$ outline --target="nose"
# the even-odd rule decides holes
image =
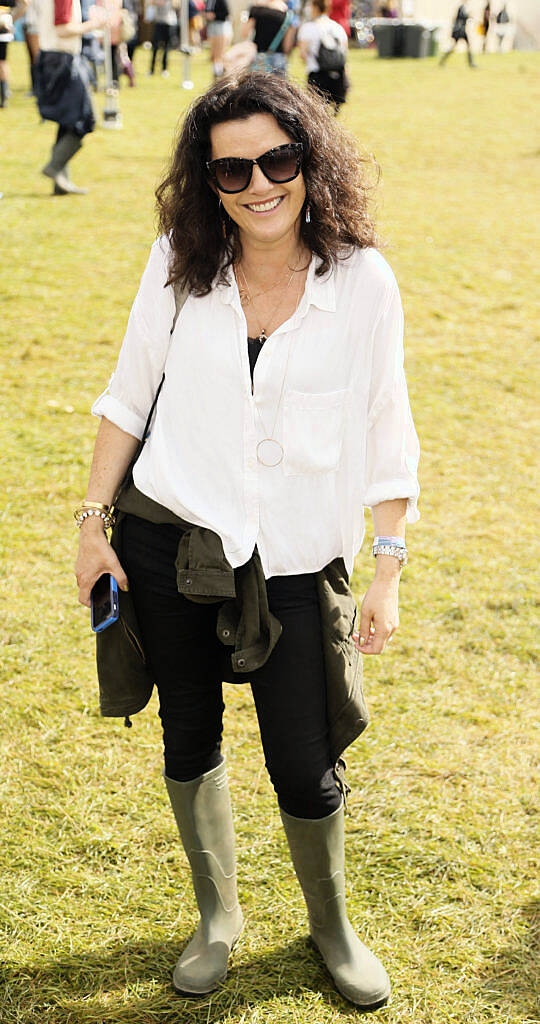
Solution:
[[[251,181],[249,187],[249,191],[258,194],[265,194],[274,187],[270,181],[266,178],[258,164],[254,164],[253,168]]]

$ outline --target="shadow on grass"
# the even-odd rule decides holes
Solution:
[[[294,997],[305,991],[321,992],[325,1001],[345,1015],[357,1015],[357,1011],[337,994],[323,963],[306,938],[298,939],[244,963],[239,962],[242,951],[236,952],[226,981],[220,988],[206,997],[186,998],[175,993],[171,981],[172,969],[181,949],[177,942],[128,943],[109,947],[100,952],[93,951],[28,965],[3,964],[0,968],[0,1021],[4,1024],[126,1024],[218,1024],[222,1021],[245,1020],[246,1009],[277,997]]]
[[[498,952],[489,971],[484,974],[484,990],[486,1003],[495,1004],[505,1013],[525,1022],[536,1021],[540,1018],[540,999],[538,981],[538,965],[540,961],[540,900],[534,900],[522,907],[522,917],[526,926],[521,941]]]

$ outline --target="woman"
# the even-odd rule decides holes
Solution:
[[[178,21],[177,8],[171,0],[155,0],[156,10],[152,40],[152,56],[148,76],[154,74],[158,50],[162,47],[162,77],[169,77],[169,72],[167,67],[169,48],[173,37],[178,27]]]
[[[298,42],[300,55],[306,64],[308,73],[308,84],[319,91],[334,107],[336,113],[345,101],[348,86],[345,69],[348,40],[344,29],[327,15],[331,0],[312,0],[312,20],[303,24],[299,29]]]
[[[477,67],[473,59],[473,55],[467,30],[467,23],[471,17],[468,12],[465,4],[461,4],[456,13],[452,29],[452,47],[442,55],[439,63],[442,67],[452,52],[453,53],[457,45],[461,40],[465,41],[467,49],[467,57],[469,66],[473,68]]]
[[[293,14],[288,9],[284,0],[263,0],[250,6],[248,19],[242,28],[242,38],[252,38],[257,50],[257,54],[251,70],[269,71],[285,75],[287,68],[287,57],[294,44]]]
[[[128,628],[151,667],[150,688],[130,704],[113,691],[102,703],[103,714],[124,714],[143,706],[156,682],[164,735],[165,781],[191,870],[202,922],[173,971],[175,989],[197,995],[211,991],[226,976],[228,956],[243,927],[236,887],[233,823],[221,748],[223,680],[251,683],[267,768],[275,789],[294,865],[308,905],[311,934],[341,993],[356,1005],[372,1009],[388,1001],[390,985],[385,969],[354,932],[345,912],[344,888],[342,751],[364,728],[360,654],[380,654],[398,626],[398,581],[405,554],[405,520],[416,521],[418,443],[411,418],[403,369],[401,304],[393,273],[377,250],[357,151],[320,99],[279,76],[253,73],[217,82],[188,112],[167,176],[157,191],[161,236],[153,247],[129,321],[116,372],[92,411],[101,417],[86,500],[76,514],[81,530],[76,572],[81,603],[89,605],[91,588],[102,573],[112,573],[136,614]],[[353,637],[355,610],[347,579],[364,534],[363,505],[372,506],[377,541],[375,577],[363,601],[359,637]],[[121,496],[112,550],[103,531],[119,483],[145,436],[131,482]],[[174,286],[184,294],[175,304]]]
[[[210,44],[210,49],[214,78],[220,77],[224,71],[223,61],[226,45],[232,33],[229,17],[229,6],[227,0],[207,0],[206,6],[207,34]]]
[[[71,181],[68,164],[81,147],[83,138],[94,129],[95,122],[89,90],[89,79],[86,65],[81,55],[81,40],[83,35],[103,27],[108,19],[104,8],[90,7],[89,18],[82,22],[80,0],[38,0],[38,27],[40,50],[35,70],[38,106],[42,118],[58,123],[58,131],[49,162],[42,168],[42,173],[53,181],[53,195],[85,194],[88,190],[77,186]]]

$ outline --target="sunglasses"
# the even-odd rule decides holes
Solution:
[[[251,181],[254,164],[258,165],[267,179],[273,183],[282,184],[294,180],[299,174],[301,169],[303,156],[303,146],[301,142],[287,144],[271,149],[255,159],[230,157],[216,159],[206,163],[210,177],[220,191],[230,194],[238,193],[246,189]]]

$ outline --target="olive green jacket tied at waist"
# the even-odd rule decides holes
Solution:
[[[186,524],[169,510],[144,495],[131,483],[122,493],[117,503],[118,514],[110,541],[122,564],[122,524],[127,512],[155,523],[179,526],[184,530],[178,546],[176,564],[178,591],[194,602],[220,603],[217,621],[217,635],[223,646],[223,680],[236,683],[248,682],[250,674],[266,662],[279,639],[283,627],[269,609],[264,573],[257,548],[247,563],[233,570],[225,557],[220,537],[210,529]],[[369,717],[362,690],[362,657],[352,637],[356,618],[356,603],[349,587],[343,558],[337,558],[316,574],[320,608],[326,677],[329,746],[335,775],[345,796],[343,751],[366,729]],[[143,709],[151,698],[154,681],[147,665],[132,598],[129,592],[119,591],[119,620],[96,636],[101,715],[109,717],[123,716],[130,725],[129,717]]]

